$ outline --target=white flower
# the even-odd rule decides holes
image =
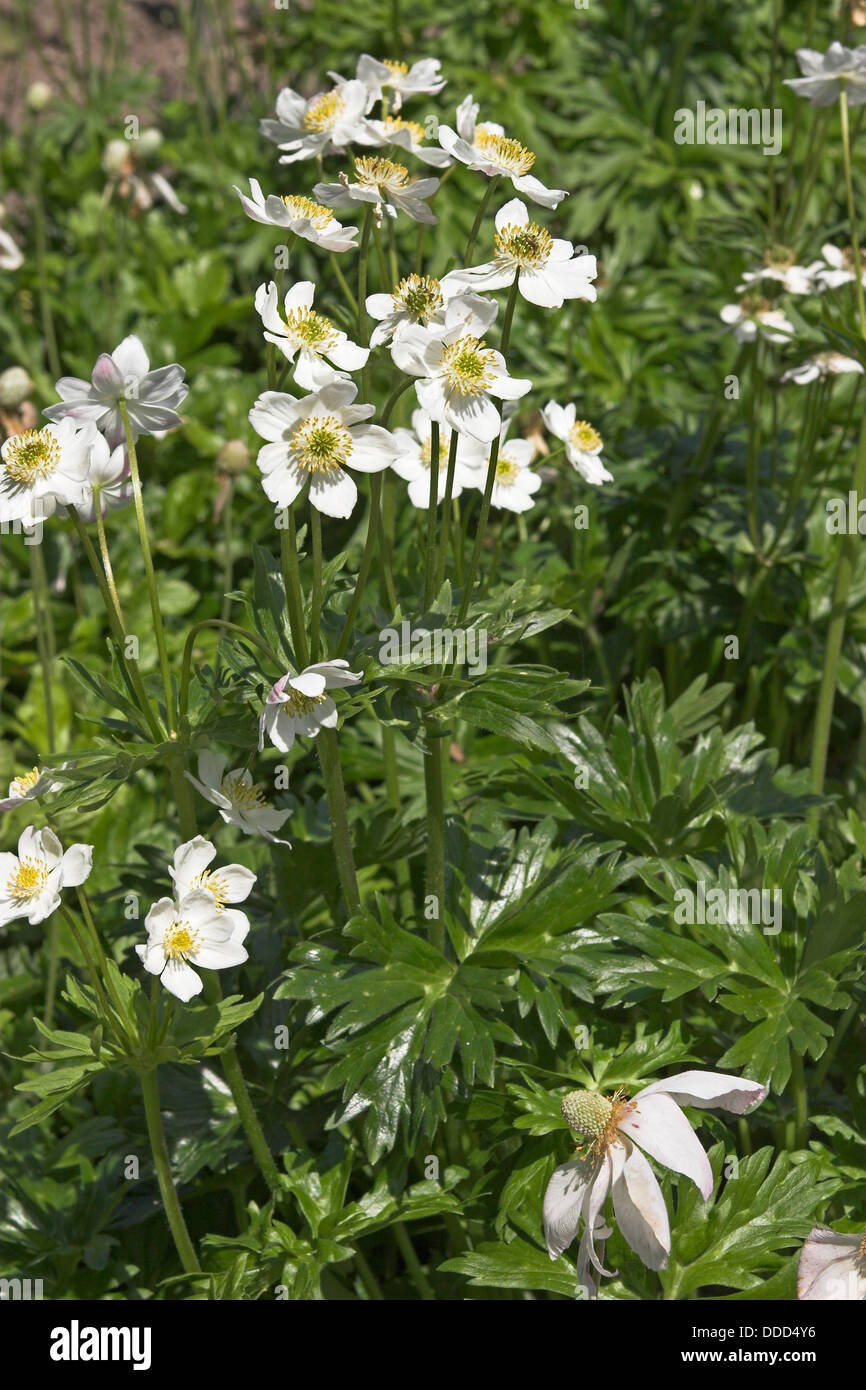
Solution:
[[[148,936],[146,944],[134,947],[148,973],[160,976],[161,982],[170,993],[184,1002],[201,992],[204,984],[189,963],[208,969],[222,969],[244,962],[248,957],[246,949],[234,935],[235,925],[227,913],[219,911],[213,893],[205,889],[196,889],[185,896],[180,904],[165,896],[151,907],[145,920]]]
[[[534,222],[530,223],[527,209],[519,199],[513,199],[501,208],[495,218],[495,260],[479,266],[451,272],[442,284],[456,283],[483,293],[511,286],[517,276],[520,295],[529,302],[542,307],[559,308],[566,299],[579,298],[595,302],[598,294],[591,282],[598,275],[595,256],[583,254],[575,256],[572,242],[551,238],[547,231]]]
[[[275,835],[291,813],[274,809],[266,805],[260,784],[253,783],[251,772],[240,767],[226,772],[228,756],[205,750],[198,755],[197,778],[187,771],[185,775],[201,794],[213,805],[217,807],[224,822],[238,827],[244,834],[261,836],[272,843],[289,845],[289,841],[278,839]]]
[[[432,452],[432,422],[426,411],[419,409],[412,412],[412,430],[399,427],[394,430],[394,437],[399,451],[392,464],[394,471],[409,484],[408,493],[410,501],[416,508],[425,509],[429,507],[430,475]],[[459,498],[464,486],[476,486],[475,472],[463,460],[461,452],[465,453],[466,437],[462,435],[459,439],[453,482],[452,498]],[[440,429],[438,471],[437,502],[441,502],[445,494],[452,431],[444,424]]]
[[[343,227],[333,216],[329,209],[302,195],[279,196],[272,194],[265,197],[257,180],[249,178],[251,196],[244,195],[238,187],[234,186],[246,214],[257,223],[284,228],[305,239],[328,250],[341,253],[354,248],[359,229]]]
[[[374,143],[367,131],[364,117],[369,105],[369,93],[363,82],[353,80],[343,83],[328,92],[318,94],[308,100],[289,88],[280,90],[276,103],[277,120],[261,120],[260,131],[284,152],[279,162],[287,163],[327,154],[353,143],[367,144]]]
[[[120,444],[112,451],[106,438],[95,431],[92,425],[93,433],[89,456],[88,472],[81,489],[80,499],[74,504],[76,510],[85,522],[95,521],[97,499],[101,516],[105,516],[105,512],[126,506],[132,498],[129,460],[124,443]]]
[[[372,405],[353,405],[358,388],[349,379],[336,379],[317,392],[299,400],[282,392],[266,391],[256,401],[248,416],[255,431],[268,442],[259,451],[257,463],[264,476],[262,482],[265,493],[280,509],[290,506],[309,480],[311,504],[326,516],[342,518],[350,516],[357,499],[357,488],[344,466],[364,472],[378,472],[390,466],[395,448],[392,434],[377,425],[361,424],[375,412]]]
[[[13,779],[9,784],[7,800],[0,801],[0,812],[5,812],[15,808],[25,802],[35,799],[47,792],[52,793],[61,789],[65,783],[53,781],[49,774],[41,773],[35,765],[29,772]]]
[[[410,67],[404,62],[397,60],[380,61],[367,54],[361,54],[356,69],[356,78],[364,84],[368,94],[367,111],[383,94],[383,90],[393,91],[392,110],[397,113],[401,108],[403,98],[415,95],[435,95],[445,87],[447,81],[440,76],[440,60],[431,58],[418,60]],[[338,73],[330,72],[330,76],[339,84],[345,84],[345,80]]]
[[[378,147],[394,145],[410,152],[430,166],[442,168],[452,163],[450,155],[439,146],[429,146],[423,143],[426,137],[425,128],[419,123],[396,116],[388,116],[381,120],[368,120],[366,124],[369,135],[376,138],[369,141]]]
[[[551,400],[543,409],[542,416],[547,427],[553,435],[563,441],[567,459],[586,482],[595,486],[614,479],[601,461],[602,437],[586,420],[576,420],[576,407],[572,402],[563,407]]]
[[[23,263],[23,256],[13,237],[0,227],[0,270],[17,270]]]
[[[290,751],[296,736],[315,737],[321,728],[335,728],[338,721],[336,703],[325,692],[329,689],[347,686],[362,681],[362,674],[350,671],[346,660],[333,659],[308,666],[297,675],[287,672],[269,691],[259,722],[259,749],[263,749],[265,734],[275,747],[284,752]]]
[[[405,327],[418,324],[432,337],[441,336],[451,324],[472,318],[475,332],[483,333],[491,326],[498,312],[496,303],[470,292],[450,276],[441,281],[434,277],[413,273],[403,279],[391,294],[379,293],[368,296],[366,302],[367,313],[379,321],[371,336],[370,346],[375,347],[401,335]]]
[[[833,351],[824,351],[783,373],[780,379],[783,383],[790,380],[800,384],[806,384],[817,379],[825,379],[828,374],[853,373],[864,373],[864,368],[857,360]]]
[[[411,179],[407,167],[380,156],[355,157],[354,166],[357,182],[351,183],[344,174],[337,183],[317,183],[314,188],[315,196],[328,207],[351,208],[354,202],[374,203],[378,213],[382,211],[391,218],[396,218],[398,210],[403,211],[414,220],[429,225],[436,225],[437,219],[425,202],[436,192],[440,182],[439,178]]]
[[[766,1097],[767,1088],[754,1082],[712,1072],[688,1071],[644,1087],[630,1102],[620,1090],[609,1099],[590,1091],[571,1091],[562,1100],[562,1112],[572,1130],[582,1136],[584,1153],[556,1168],[546,1190],[543,1209],[545,1236],[550,1259],[557,1259],[572,1242],[583,1219],[584,1225],[578,1260],[579,1275],[591,1266],[601,1274],[607,1274],[594,1249],[596,1223],[610,1191],[616,1219],[623,1237],[647,1267],[656,1270],[665,1268],[670,1250],[670,1227],[661,1189],[641,1149],[665,1167],[693,1179],[705,1201],[713,1191],[713,1177],[708,1158],[680,1107],[720,1108],[739,1115]]]
[[[802,1248],[798,1263],[797,1298],[804,1301],[841,1300],[866,1300],[866,1235],[839,1233],[819,1225],[813,1228]]]
[[[88,471],[91,444],[95,433],[92,425],[80,430],[72,419],[11,435],[0,448],[0,522],[19,521],[28,526],[53,515],[59,505],[70,505],[80,500]]]
[[[17,855],[9,852],[0,853],[0,926],[16,918],[26,917],[32,926],[41,923],[60,906],[62,888],[80,886],[91,873],[93,846],[75,843],[64,852],[61,843],[50,829],[37,830],[31,825],[20,835]]]
[[[755,294],[747,294],[739,303],[725,305],[720,312],[721,321],[732,328],[738,342],[753,342],[759,336],[771,342],[784,343],[789,341],[795,330],[782,311],[774,308],[769,301]]]
[[[208,891],[212,896],[218,913],[232,925],[232,941],[243,941],[249,932],[249,922],[245,914],[226,905],[245,901],[255,884],[256,875],[241,865],[232,864],[212,869],[208,867],[216,855],[216,847],[203,837],[197,836],[176,850],[169,872],[174,882],[176,900],[181,908],[186,897],[197,890]]]
[[[521,513],[534,506],[533,496],[541,486],[541,478],[529,468],[536,452],[536,446],[526,438],[506,439],[512,421],[506,419],[502,424],[495,476],[490,502],[491,507]],[[485,491],[491,446],[466,438],[463,451],[464,465],[469,474],[469,484],[481,491]]]
[[[803,76],[797,79],[785,79],[785,83],[799,95],[807,98],[812,106],[825,106],[833,104],[839,97],[841,86],[844,81],[848,104],[852,106],[866,103],[866,49],[862,45],[852,51],[834,40],[825,54],[806,48],[796,50],[796,56]]]
[[[402,371],[422,378],[415,387],[419,403],[432,418],[483,442],[491,441],[501,429],[500,411],[493,403],[491,396],[506,400],[520,398],[531,388],[531,380],[509,377],[502,353],[488,347],[471,319],[454,323],[436,338],[419,326],[408,326],[392,344],[392,358]]]
[[[265,339],[278,347],[289,361],[295,363],[293,377],[297,385],[305,390],[315,390],[333,381],[338,374],[333,368],[351,372],[363,368],[369,355],[369,348],[359,347],[325,317],[318,314],[312,308],[315,291],[314,282],[302,281],[296,283],[285,296],[284,307],[285,318],[281,318],[278,309],[278,292],[275,282],[259,286],[255,298],[255,307],[263,322]]]
[[[830,289],[836,289],[845,284],[854,282],[856,277],[852,247],[841,249],[826,242],[821,249],[822,260],[816,260],[807,268],[807,272],[814,280],[816,289],[820,292]],[[866,286],[866,271],[861,262],[861,281]]]
[[[775,244],[765,252],[763,264],[755,270],[744,272],[741,278],[742,283],[736,287],[739,294],[757,286],[762,280],[771,280],[781,284],[787,292],[800,295],[813,293],[814,287],[812,276],[812,267],[805,267],[795,264],[795,254],[791,248]]]
[[[476,124],[479,107],[470,94],[457,109],[456,131],[447,125],[439,125],[439,142],[453,158],[490,177],[501,175],[510,178],[515,189],[537,203],[554,209],[566,194],[566,190],[547,189],[540,181],[528,172],[535,162],[535,155],[516,140],[505,136],[502,126],[491,122]]]
[[[186,397],[189,387],[183,382],[184,368],[176,363],[151,371],[147,354],[139,338],[131,334],[110,354],[101,354],[95,365],[90,382],[74,377],[61,377],[54,386],[63,401],[44,410],[44,414],[50,421],[59,421],[65,417],[92,422],[105,434],[112,448],[124,441],[125,436],[119,401],[125,400],[133,435],[161,433],[182,423],[176,409]]]

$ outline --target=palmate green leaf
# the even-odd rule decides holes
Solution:
[[[672,1254],[668,1269],[659,1274],[667,1296],[682,1299],[704,1288],[718,1286],[740,1291],[758,1288],[768,1275],[794,1259],[795,1250],[809,1232],[815,1218],[839,1184],[838,1180],[820,1178],[820,1163],[812,1154],[795,1163],[785,1152],[773,1159],[773,1151],[769,1146],[738,1160],[737,1170],[718,1187],[725,1160],[724,1145],[719,1144],[709,1152],[718,1196],[705,1204],[695,1186],[684,1179],[678,1180],[675,1210],[671,1210]],[[670,1177],[663,1184],[667,1195],[671,1191]]]
[[[484,1242],[471,1252],[446,1261],[439,1268],[439,1273],[452,1272],[465,1276],[474,1287],[509,1288],[544,1291],[570,1298],[580,1298],[575,1267],[563,1256],[552,1262],[546,1252],[518,1237],[509,1242]]]

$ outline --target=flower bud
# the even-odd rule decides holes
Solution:
[[[128,142],[122,139],[113,139],[106,144],[102,157],[102,166],[106,173],[114,176],[118,176],[128,172],[131,162],[131,154]]]
[[[29,109],[34,112],[39,112],[43,110],[52,102],[54,94],[53,90],[49,84],[43,81],[35,81],[28,89],[26,96],[26,102]]]
[[[603,1133],[612,1112],[611,1103],[600,1094],[584,1090],[575,1090],[566,1094],[561,1103],[562,1114],[572,1131],[585,1138],[596,1139]]]
[[[164,138],[161,132],[156,128],[148,128],[140,133],[138,144],[138,150],[143,157],[149,157],[156,153],[162,144]]]
[[[249,466],[250,454],[247,446],[241,439],[232,439],[225,442],[220,449],[216,459],[216,465],[219,470],[233,476],[242,473]]]
[[[0,374],[0,407],[9,410],[13,410],[20,406],[31,394],[35,388],[34,383],[25,368],[18,366],[13,366]]]

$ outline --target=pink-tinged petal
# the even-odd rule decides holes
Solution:
[[[802,1248],[798,1264],[797,1281],[797,1295],[799,1300],[841,1300],[863,1298],[866,1294],[866,1278],[859,1274],[855,1261],[862,1237],[858,1234],[840,1234],[825,1227],[815,1226]]]
[[[666,1093],[637,1097],[637,1107],[628,1111],[618,1124],[618,1129],[636,1142],[646,1153],[672,1170],[690,1177],[696,1183],[705,1201],[713,1192],[713,1176],[709,1161],[700,1143],[679,1106]]]
[[[551,1259],[557,1259],[572,1242],[578,1233],[584,1199],[595,1172],[593,1163],[583,1159],[576,1158],[558,1166],[553,1172],[545,1193],[543,1205],[543,1224],[548,1253]]]
[[[102,395],[112,396],[121,394],[124,388],[124,379],[123,375],[109,354],[101,354],[94,367],[92,379],[94,388]]]
[[[680,1105],[690,1105],[700,1108],[718,1108],[740,1115],[766,1098],[767,1087],[757,1082],[726,1074],[692,1070],[653,1083],[639,1091],[634,1099],[661,1093],[669,1095]]]
[[[668,1214],[660,1187],[647,1161],[636,1147],[629,1144],[627,1154],[620,1170],[613,1183],[612,1191],[614,1210],[618,1226],[626,1241],[648,1268],[658,1270],[665,1268],[670,1251],[670,1230]]]

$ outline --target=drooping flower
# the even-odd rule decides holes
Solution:
[[[316,286],[311,282],[302,280],[291,287],[284,299],[284,318],[279,315],[277,285],[273,282],[259,286],[255,298],[255,307],[262,320],[265,339],[274,344],[295,367],[292,376],[301,389],[313,391],[333,381],[339,373],[336,369],[350,372],[359,370],[366,364],[370,348],[362,348],[353,342],[328,319],[312,310]]]
[[[838,288],[845,284],[854,282],[856,278],[854,256],[852,247],[838,248],[827,242],[821,248],[821,259],[811,263],[806,272],[814,281],[814,287],[819,292]],[[861,281],[866,286],[866,270],[861,259]]]
[[[265,197],[257,180],[249,178],[251,196],[245,195],[238,187],[234,186],[244,210],[251,219],[261,224],[284,228],[316,245],[335,252],[343,252],[355,248],[358,229],[354,227],[344,227],[334,218],[330,209],[303,195],[280,196],[272,194]]]
[[[837,100],[844,82],[848,104],[854,106],[866,103],[866,47],[862,46],[850,50],[835,40],[824,54],[808,48],[795,50],[802,77],[795,79],[785,79],[785,83],[797,94],[808,99],[812,106],[829,106]]]
[[[471,320],[459,320],[434,337],[419,326],[408,326],[392,345],[392,357],[402,371],[422,378],[415,387],[419,403],[432,418],[485,443],[499,433],[501,422],[500,411],[491,398],[514,401],[531,389],[531,380],[510,377],[502,353],[488,347]]]
[[[183,367],[176,363],[151,371],[148,357],[140,338],[130,334],[109,354],[101,354],[94,367],[91,382],[73,377],[63,377],[54,384],[62,402],[46,408],[43,413],[51,422],[67,418],[95,423],[113,448],[124,441],[125,435],[119,401],[125,401],[133,435],[162,433],[181,424],[177,409],[188,393]]]
[[[798,1263],[797,1284],[797,1298],[803,1301],[823,1301],[866,1300],[866,1234],[843,1234],[816,1224],[802,1247]]]
[[[104,149],[102,163],[108,178],[102,201],[106,204],[117,190],[128,202],[133,215],[149,209],[160,198],[175,212],[181,215],[186,214],[188,209],[177,196],[172,185],[164,174],[150,167],[163,143],[163,136],[157,128],[149,128],[142,131],[137,140],[115,139],[109,141]]]
[[[550,1259],[557,1259],[572,1242],[584,1221],[578,1261],[579,1278],[591,1268],[607,1276],[594,1248],[596,1222],[610,1192],[615,1216],[623,1237],[647,1267],[656,1270],[665,1268],[670,1250],[670,1227],[662,1192],[643,1151],[665,1167],[693,1179],[705,1201],[713,1191],[713,1175],[707,1157],[680,1106],[724,1109],[739,1116],[766,1097],[767,1087],[729,1075],[689,1070],[643,1088],[629,1101],[621,1090],[609,1098],[586,1090],[571,1091],[562,1099],[562,1113],[570,1128],[580,1137],[578,1156],[555,1168],[546,1191],[543,1209],[545,1236]]]
[[[201,890],[211,893],[218,913],[232,925],[232,941],[243,941],[250,930],[246,914],[229,905],[246,901],[256,881],[256,875],[239,864],[230,864],[215,868],[209,868],[217,853],[216,847],[202,836],[197,836],[177,848],[169,871],[174,883],[176,900],[180,908],[189,894]]]
[[[23,263],[24,257],[14,238],[0,226],[0,270],[12,271],[18,269]]]
[[[288,87],[279,92],[276,103],[277,120],[264,119],[260,123],[260,131],[283,151],[280,163],[290,163],[340,150],[353,143],[366,145],[371,143],[364,118],[369,102],[369,92],[363,82],[351,80],[338,85],[330,91],[317,94],[308,100]]]
[[[445,332],[451,322],[472,317],[475,331],[483,333],[491,326],[497,315],[497,303],[469,291],[449,276],[440,281],[434,277],[415,273],[403,278],[391,294],[377,293],[367,297],[366,308],[371,317],[379,320],[371,336],[370,346],[375,347],[401,335],[405,328],[416,325],[426,330],[429,335],[435,337]]]
[[[79,502],[88,472],[91,447],[95,432],[92,426],[78,429],[74,420],[61,420],[56,424],[49,424],[39,429],[29,429],[9,437],[0,448],[0,522],[19,521],[27,527],[52,516],[59,506],[67,506]]]
[[[247,950],[234,934],[235,925],[227,913],[219,911],[214,894],[206,888],[196,888],[179,903],[166,896],[152,906],[145,919],[148,936],[146,944],[134,947],[147,972],[159,976],[164,988],[185,1003],[203,990],[203,982],[192,966],[217,970],[240,964],[248,958]]]
[[[408,483],[408,495],[412,506],[421,509],[429,508],[430,472],[432,461],[432,421],[426,411],[418,409],[412,412],[412,430],[400,427],[393,431],[398,450],[392,465],[395,472]],[[452,489],[452,498],[458,498],[465,486],[475,486],[475,472],[464,461],[468,439],[463,436],[459,438]],[[439,444],[437,502],[442,502],[445,493],[452,432],[447,425],[441,425],[439,433]]]
[[[798,384],[807,384],[817,379],[823,380],[829,375],[852,373],[863,374],[864,368],[857,360],[834,351],[826,351],[817,354],[800,364],[785,371],[780,378],[781,382],[793,381]]]
[[[226,772],[228,757],[205,749],[199,755],[197,767],[198,778],[187,771],[185,775],[201,794],[218,809],[223,821],[238,828],[246,835],[259,835],[270,842],[289,846],[290,842],[277,838],[276,834],[291,813],[267,806],[260,784],[253,783],[252,775],[247,769],[239,768]]]
[[[490,502],[493,508],[519,513],[529,510],[534,504],[534,495],[541,486],[541,478],[531,470],[531,464],[536,452],[536,445],[526,438],[507,439],[507,434],[512,422],[507,418],[502,424],[495,476]],[[463,454],[464,466],[470,475],[470,485],[481,491],[485,491],[491,449],[489,444],[481,445],[476,440],[466,439]]]
[[[41,923],[60,906],[63,888],[80,886],[91,873],[93,846],[79,843],[72,845],[64,852],[60,841],[50,829],[37,830],[31,825],[20,835],[17,855],[10,852],[0,853],[0,926],[16,918],[26,917],[32,926]]]
[[[279,751],[288,752],[297,736],[315,737],[322,728],[335,728],[338,721],[337,705],[325,691],[355,684],[363,678],[361,673],[351,672],[345,659],[337,658],[308,666],[297,675],[287,672],[269,691],[259,722],[259,750],[263,750],[265,735]]]
[[[95,521],[98,504],[100,515],[105,516],[108,510],[118,509],[128,504],[132,497],[129,460],[125,445],[121,443],[112,451],[106,438],[91,427],[93,432],[88,461],[88,471],[81,488],[80,500],[75,503],[75,509],[84,522]]]
[[[607,481],[613,481],[613,476],[601,462],[602,438],[596,429],[585,420],[577,420],[575,403],[569,403],[564,407],[551,400],[543,409],[542,416],[547,427],[553,435],[563,441],[567,459],[587,483],[598,486]]]
[[[802,295],[812,293],[815,287],[812,278],[811,267],[804,267],[796,264],[796,257],[793,249],[780,245],[773,245],[766,250],[762,265],[754,270],[744,272],[741,278],[741,284],[737,286],[737,293],[745,293],[762,281],[769,280],[779,283],[789,293]]]
[[[442,147],[425,144],[426,134],[424,126],[419,123],[396,116],[390,115],[381,120],[367,120],[367,132],[376,139],[369,141],[378,147],[394,145],[411,153],[432,167],[443,168],[452,163],[451,157]]]
[[[548,189],[535,177],[529,173],[535,161],[535,155],[516,140],[505,136],[502,126],[491,122],[477,123],[479,106],[469,94],[457,109],[456,131],[447,125],[439,125],[439,143],[455,159],[489,177],[502,176],[510,178],[515,189],[536,203],[554,209],[566,194],[566,190]]]
[[[401,60],[378,60],[367,54],[361,54],[356,69],[356,78],[363,83],[369,95],[367,110],[388,91],[392,93],[391,108],[396,114],[401,109],[403,98],[415,95],[436,95],[446,86],[446,80],[440,76],[440,60],[432,58],[420,59],[410,66]],[[346,81],[338,73],[330,72],[330,76],[343,85]]]
[[[357,202],[374,204],[378,212],[395,219],[399,209],[414,220],[429,225],[436,225],[437,219],[425,202],[437,191],[440,180],[436,178],[412,179],[406,166],[379,156],[361,156],[354,159],[356,182],[351,182],[342,174],[338,183],[317,183],[314,187],[315,196],[327,207],[347,209]]]
[[[338,379],[300,400],[282,392],[266,391],[258,398],[250,412],[250,422],[259,435],[268,441],[259,452],[257,462],[263,476],[262,485],[267,496],[281,509],[291,505],[309,480],[311,504],[327,516],[343,518],[350,516],[357,499],[357,487],[344,468],[368,472],[380,472],[391,464],[395,448],[392,434],[381,427],[365,423],[374,412],[373,405],[354,405],[357,388],[349,379]]]
[[[740,342],[753,342],[760,336],[770,342],[787,343],[794,334],[794,328],[781,309],[775,308],[769,301],[754,293],[746,294],[737,304],[726,304],[720,311],[721,320],[733,330],[735,338]]]
[[[46,793],[50,793],[60,790],[64,784],[53,780],[50,774],[42,773],[36,765],[29,772],[13,779],[9,785],[7,799],[0,802],[0,812],[5,812],[16,808],[25,802],[33,800]]]
[[[566,299],[579,298],[595,302],[597,293],[592,283],[597,274],[596,256],[585,254],[575,255],[573,244],[565,240],[552,238],[547,231],[529,220],[527,208],[519,199],[513,199],[499,210],[495,218],[495,260],[478,266],[450,272],[443,283],[454,282],[483,293],[511,286],[516,276],[520,294],[529,302],[542,307],[559,308]]]

